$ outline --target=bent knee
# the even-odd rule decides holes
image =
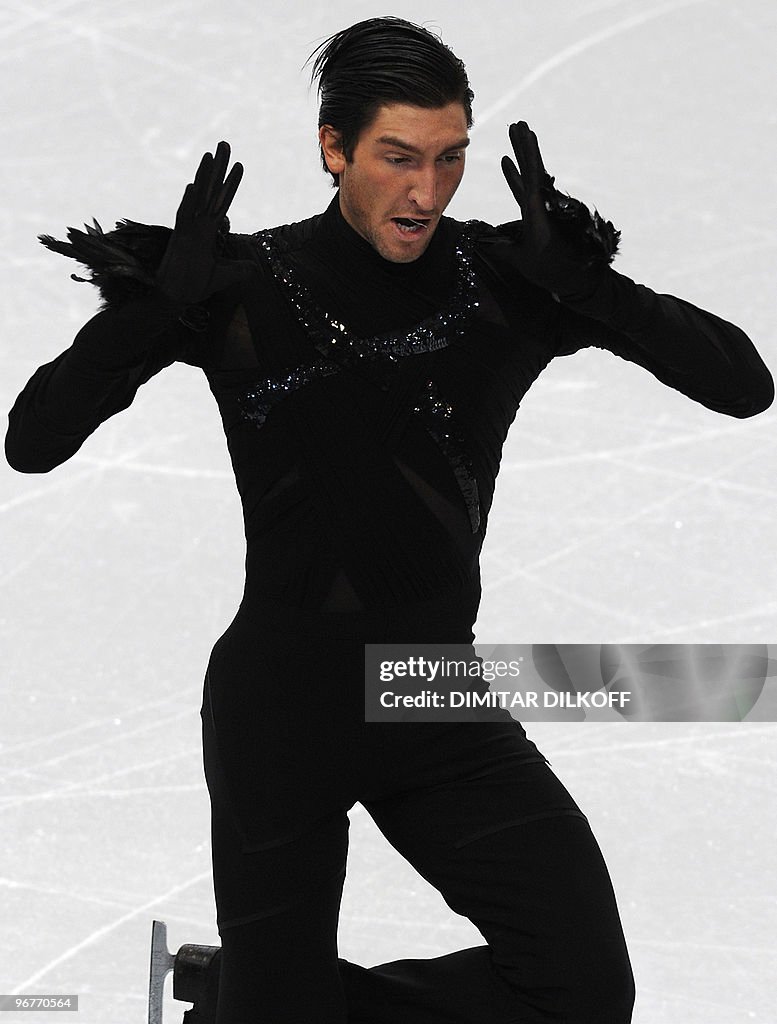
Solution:
[[[527,973],[525,964],[519,971],[501,964],[497,969],[517,999],[517,1006],[525,1014],[528,1007],[535,1013],[569,1024],[631,1024],[635,998],[635,982],[628,955],[606,955],[602,953],[599,957],[560,957],[540,966],[535,962],[534,969]]]
[[[635,998],[635,984],[630,964],[626,961],[597,968],[589,972],[585,978],[579,979],[575,991],[571,992],[568,1016],[569,1024],[631,1024]]]
[[[631,964],[625,952],[607,954],[600,950],[600,955],[577,962],[569,967],[564,987],[566,1000],[564,1020],[571,1024],[631,1024],[635,998],[635,985]]]

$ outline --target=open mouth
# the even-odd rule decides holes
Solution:
[[[426,230],[430,220],[404,217],[395,217],[391,219],[397,226],[401,232],[410,235],[418,234]]]

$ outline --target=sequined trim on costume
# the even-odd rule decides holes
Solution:
[[[413,410],[446,456],[453,470],[466,504],[472,533],[476,533],[480,525],[480,504],[477,480],[466,452],[464,436],[456,429],[452,405],[440,396],[436,383],[429,378],[425,383],[421,396]]]
[[[282,284],[301,324],[318,350],[325,358],[334,359],[346,366],[357,365],[367,359],[386,359],[394,361],[402,357],[447,347],[456,336],[462,333],[467,321],[477,306],[477,286],[471,258],[476,221],[469,221],[455,245],[456,265],[456,280],[452,296],[444,308],[409,331],[388,333],[363,339],[354,335],[330,313],[320,308],[306,286],[299,280],[295,270],[282,256],[271,229],[258,232],[253,235],[269,264],[274,277]]]
[[[314,380],[339,372],[340,368],[335,364],[320,360],[296,368],[284,377],[276,378],[268,378],[261,382],[252,386],[239,400],[242,418],[251,421],[257,426],[262,426],[271,408],[288,395]]]

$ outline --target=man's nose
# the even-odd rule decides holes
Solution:
[[[408,195],[410,201],[414,203],[420,212],[431,212],[436,209],[437,191],[437,170],[435,166],[429,169],[419,170],[414,180]]]

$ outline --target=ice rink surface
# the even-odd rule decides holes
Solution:
[[[120,216],[168,225],[203,152],[225,137],[246,173],[230,214],[234,231],[250,231],[315,214],[332,194],[317,161],[315,100],[301,65],[320,39],[360,19],[389,12],[436,27],[467,64],[477,101],[466,177],[448,213],[498,222],[519,216],[499,170],[509,120],[527,119],[559,187],[595,206],[624,232],[616,268],[660,292],[678,295],[743,327],[773,372],[777,366],[776,5],[770,0],[634,0],[452,3],[280,2],[9,0],[0,6],[3,99],[2,208],[3,407],[7,410],[34,369],[60,352],[97,308],[96,290],[68,279],[76,265],[40,247],[35,235],[98,219],[107,231]],[[210,870],[208,799],[201,768],[199,711],[203,673],[212,645],[231,620],[242,593],[243,524],[217,410],[201,371],[177,363],[146,384],[130,409],[103,425],[74,458],[45,476],[21,476],[2,464],[2,718],[0,722],[0,992],[79,993],[81,1024],[141,1024],[145,1017],[150,920],[166,919],[172,950],[185,942],[217,942]],[[710,412],[609,352],[589,350],[552,363],[524,400],[508,440],[483,559],[484,594],[477,639],[494,643],[775,643],[777,606],[775,409],[744,421]],[[777,1017],[777,723],[533,723],[529,731],[589,817],[612,874],[638,985],[634,1024],[775,1024]],[[358,804],[351,814],[351,852],[341,919],[340,954],[366,965],[409,956],[433,956],[483,940],[393,851]],[[178,1022],[186,1005],[167,999],[166,1024]],[[49,1015],[8,1013],[7,1020],[50,1021]]]

